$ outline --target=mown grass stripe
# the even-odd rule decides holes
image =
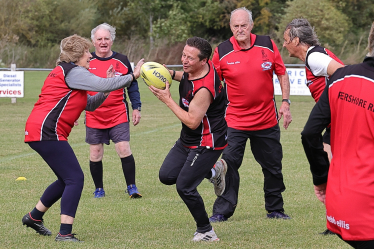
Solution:
[[[180,124],[180,123],[176,124],[175,124],[159,128],[147,131],[139,132],[130,135],[134,137],[138,136],[145,135],[153,133],[167,129],[173,128],[181,125]],[[31,152],[29,153],[22,153],[22,154],[6,156],[2,158],[0,158],[0,163],[15,160],[13,159],[17,159],[35,155],[38,153],[34,152]],[[70,144],[72,148],[76,148],[87,145],[87,143],[77,143],[73,144]]]

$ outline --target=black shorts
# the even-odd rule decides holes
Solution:
[[[330,136],[331,130],[329,126],[327,129],[326,127],[325,133],[323,135],[323,143],[330,145]]]
[[[85,142],[89,144],[105,144],[109,145],[111,140],[115,143],[121,142],[124,141],[130,141],[130,137],[129,122],[125,122],[127,123],[122,123],[111,128],[105,129],[101,129],[91,128],[86,126],[86,137]]]

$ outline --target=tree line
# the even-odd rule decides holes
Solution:
[[[213,46],[224,40],[228,39],[232,34],[229,27],[230,12],[239,7],[245,7],[252,11],[254,23],[253,33],[269,36],[276,41],[280,49],[286,24],[294,18],[302,17],[307,18],[314,27],[322,45],[331,49],[350,63],[354,63],[359,60],[367,43],[367,35],[374,18],[374,5],[371,0],[240,0],[140,0],[136,1],[122,0],[5,0],[0,0],[0,66],[10,61],[42,66],[52,62],[42,62],[55,60],[58,54],[53,56],[48,54],[48,48],[58,52],[58,44],[63,38],[73,34],[78,34],[89,38],[91,29],[100,23],[107,22],[116,28],[118,42],[115,43],[119,51],[129,53],[136,59],[147,56],[157,60],[166,49],[178,51],[185,40],[192,36],[200,36],[211,42]],[[25,59],[31,55],[35,57],[34,61]]]

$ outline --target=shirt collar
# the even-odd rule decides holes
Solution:
[[[372,67],[374,67],[374,57],[365,57],[365,58],[363,62],[368,64]]]
[[[234,36],[233,35],[230,39],[230,41],[233,45],[234,51],[241,51],[241,50],[245,51],[253,47],[254,43],[256,39],[256,35],[254,34],[250,33],[250,40],[251,44],[250,48],[246,49],[241,48]]]

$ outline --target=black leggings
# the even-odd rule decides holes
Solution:
[[[46,189],[40,199],[44,206],[50,207],[61,198],[61,214],[67,215],[73,217],[75,217],[76,212],[84,185],[84,175],[76,157],[71,147],[67,141],[39,141],[37,142],[28,142],[29,146],[39,154],[45,161],[56,175],[58,179],[49,186]]]

